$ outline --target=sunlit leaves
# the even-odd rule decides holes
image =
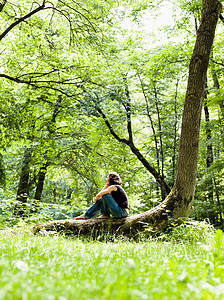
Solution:
[[[195,23],[199,24],[198,18],[201,7],[200,1],[175,1],[174,12],[176,16],[176,23],[162,29],[167,38],[163,40],[161,32],[153,33],[143,25],[149,12],[157,28],[162,20],[159,16],[160,10],[166,3],[158,1],[76,1],[70,0],[60,1],[54,0],[46,3],[46,7],[13,28],[1,41],[1,58],[0,73],[11,77],[1,77],[0,128],[2,135],[1,146],[10,149],[15,160],[6,159],[12,180],[15,185],[19,175],[19,164],[24,146],[32,146],[31,186],[34,187],[38,168],[48,159],[51,163],[49,174],[48,199],[52,201],[52,187],[49,182],[58,179],[54,172],[62,175],[65,184],[69,180],[65,172],[74,177],[73,186],[77,190],[77,199],[82,199],[82,191],[89,202],[99,186],[104,184],[103,177],[108,170],[115,169],[124,176],[128,190],[136,201],[143,199],[148,201],[149,205],[158,201],[158,188],[155,182],[125,146],[113,139],[98,112],[97,107],[102,110],[116,133],[122,138],[128,139],[127,124],[127,107],[128,103],[126,91],[128,86],[130,97],[131,116],[134,141],[147,159],[151,160],[153,165],[163,170],[169,182],[173,182],[174,177],[181,116],[186,86],[186,76],[195,33]],[[219,163],[223,154],[220,149],[222,117],[221,111],[215,112],[216,107],[222,104],[223,92],[223,50],[222,28],[219,29],[213,51],[212,65],[208,74],[209,96],[208,102],[212,112],[211,130],[217,134],[210,140],[216,145],[215,150],[220,156],[215,165],[221,179]],[[44,2],[27,0],[7,2],[0,15],[2,32],[17,20],[36,8]],[[202,138],[199,171],[203,173],[205,164],[205,148],[208,142],[202,129]],[[63,99],[54,122],[52,120],[57,99],[62,93]],[[218,90],[213,87],[214,70],[217,75],[221,86]],[[222,178],[218,188],[221,192]],[[203,189],[204,181],[198,186]],[[11,173],[14,166],[15,172]]]

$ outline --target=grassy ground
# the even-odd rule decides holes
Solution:
[[[122,239],[116,239],[112,242],[104,241],[89,241],[78,239],[70,239],[59,235],[51,236],[33,236],[30,232],[23,229],[14,231],[10,230],[0,231],[0,300],[30,299],[34,300],[99,299],[144,299],[163,300],[182,299],[187,300],[202,299],[224,299],[224,241],[222,232],[200,227],[180,227],[168,236],[161,236],[156,239],[135,241],[126,241]]]

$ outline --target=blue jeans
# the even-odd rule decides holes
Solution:
[[[117,203],[114,199],[110,194],[107,194],[102,196],[102,199],[100,199],[89,208],[84,215],[88,219],[94,217],[101,209],[101,214],[109,217],[111,215],[110,214],[115,218],[120,218],[127,217],[128,215],[128,211],[127,213],[126,209],[119,207]]]

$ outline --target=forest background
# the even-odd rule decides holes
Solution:
[[[174,182],[177,162],[181,120],[187,81],[188,67],[195,40],[196,32],[200,22],[201,5],[200,1],[164,1],[84,1],[80,3],[73,1],[18,1],[14,2],[0,1],[1,30],[0,39],[1,44],[0,79],[0,130],[1,134],[0,149],[1,219],[14,224],[21,217],[25,216],[36,222],[41,220],[73,218],[92,204],[95,195],[105,183],[105,177],[109,171],[115,171],[120,174],[129,197],[132,214],[148,210],[160,203],[167,195]],[[222,227],[224,209],[223,182],[223,146],[224,142],[223,123],[223,83],[224,62],[223,49],[223,19],[219,20],[211,55],[205,92],[201,129],[197,184],[192,217],[196,220],[208,220],[216,226]],[[169,6],[169,24],[165,23],[166,11]]]

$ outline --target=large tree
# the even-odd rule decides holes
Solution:
[[[210,53],[214,38],[217,24],[222,8],[222,4],[217,0],[204,0],[202,5],[201,22],[197,32],[197,36],[193,52],[189,66],[189,74],[182,121],[179,154],[176,178],[174,185],[170,193],[162,203],[153,209],[141,214],[135,215],[125,219],[103,221],[98,219],[82,221],[69,221],[52,222],[35,226],[34,231],[42,230],[42,228],[51,230],[55,228],[63,229],[67,228],[77,234],[87,233],[91,231],[96,230],[103,227],[108,229],[108,226],[115,231],[118,230],[129,233],[140,229],[151,226],[157,229],[164,228],[168,224],[170,219],[176,220],[188,217],[192,210],[192,204],[194,196],[197,170],[201,113],[208,65]]]

